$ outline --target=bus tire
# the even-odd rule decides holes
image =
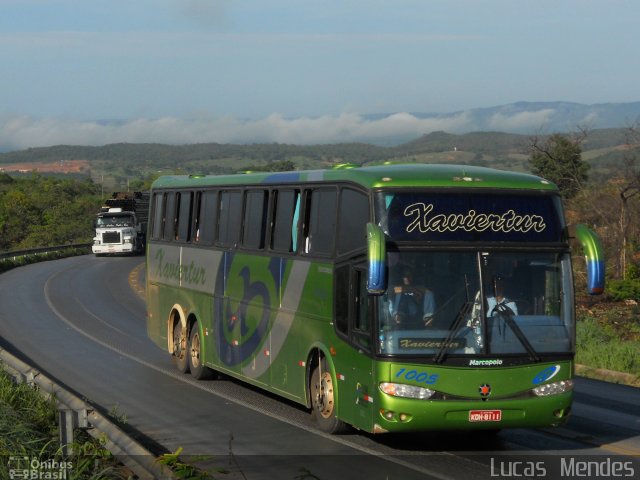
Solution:
[[[189,373],[189,364],[187,344],[186,332],[184,331],[180,322],[176,322],[173,328],[173,353],[172,357],[177,369],[182,373]]]
[[[312,416],[319,428],[324,432],[332,434],[339,433],[345,430],[346,426],[343,422],[336,417],[336,406],[334,385],[335,385],[334,377],[326,367],[325,361],[320,363],[314,369],[311,376],[310,387],[312,410]]]
[[[203,364],[201,354],[201,346],[202,348],[200,332],[197,323],[192,324],[189,342],[189,352],[188,359],[190,374],[197,380],[203,380],[211,378],[214,372]]]

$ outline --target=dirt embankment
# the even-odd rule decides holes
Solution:
[[[90,169],[90,165],[88,160],[63,160],[59,161],[44,163],[20,163],[0,165],[0,172],[8,173],[12,172],[27,173],[34,171],[42,173],[87,173]]]

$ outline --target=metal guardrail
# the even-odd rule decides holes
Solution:
[[[0,260],[7,259],[14,259],[30,255],[37,255],[50,253],[69,249],[91,247],[92,243],[77,243],[73,244],[68,244],[55,246],[43,247],[37,247],[29,249],[17,250],[2,252],[0,252]]]
[[[121,429],[107,417],[98,412],[84,401],[36,369],[25,363],[4,349],[0,348],[0,364],[14,379],[18,383],[37,385],[43,394],[53,396],[56,400],[59,416],[60,443],[65,453],[73,441],[73,429],[78,428],[86,429],[89,434],[97,438],[104,433],[107,440],[105,446],[114,456],[133,471],[140,480],[171,479],[176,478],[168,468],[155,461],[155,457],[144,447]],[[0,252],[0,261],[6,259],[15,259],[30,255],[39,255],[76,248],[89,248],[93,243],[78,243],[55,246]]]
[[[45,375],[0,347],[0,364],[14,379],[18,383],[25,383],[38,386],[40,391],[45,395],[50,395],[55,398],[59,413],[60,443],[65,451],[73,441],[73,428],[82,428],[95,438],[99,438],[101,434],[105,435],[107,440],[105,447],[121,462],[132,470],[140,480],[171,479],[177,478],[168,468],[157,462],[154,456],[144,447],[121,429],[107,417],[98,412],[84,401]]]

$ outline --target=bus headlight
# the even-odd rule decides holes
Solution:
[[[555,395],[559,394],[564,393],[573,389],[573,380],[565,380],[556,382],[539,386],[533,389],[534,394],[538,396],[544,396]]]
[[[394,383],[382,382],[379,386],[380,390],[384,393],[391,396],[424,400],[430,398],[435,392],[434,390],[412,385]]]

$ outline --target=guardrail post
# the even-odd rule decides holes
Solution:
[[[69,409],[59,409],[59,423],[60,443],[63,456],[67,457],[73,453],[73,445],[72,447],[74,428],[74,412]]]
[[[60,404],[59,413],[59,431],[61,451],[64,456],[72,455],[73,453],[74,429],[86,429],[90,428],[88,420],[88,413],[86,409],[81,409],[75,410]]]

